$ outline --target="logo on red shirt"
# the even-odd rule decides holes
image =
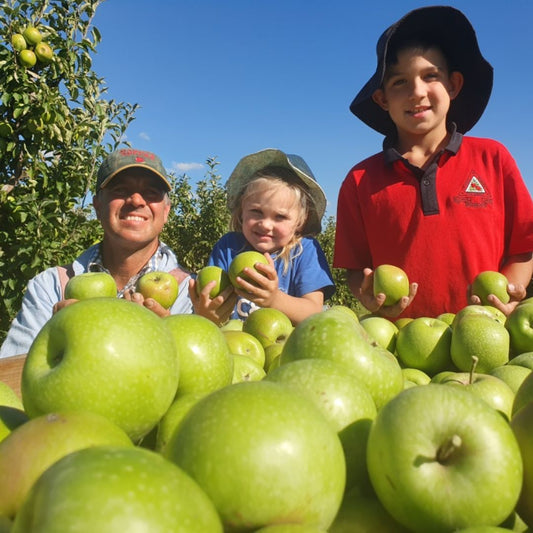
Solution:
[[[469,207],[485,207],[492,204],[493,200],[492,196],[484,184],[482,179],[476,173],[471,172],[466,180],[463,184],[461,192],[453,198],[456,203],[462,203]]]

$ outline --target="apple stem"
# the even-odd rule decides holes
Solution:
[[[462,440],[460,436],[455,434],[450,438],[438,449],[436,458],[439,463],[443,464],[447,462],[453,455],[457,449],[461,447],[462,443]]]
[[[472,356],[472,363],[469,376],[469,384],[473,384],[475,370],[479,361],[479,358],[476,356]]]

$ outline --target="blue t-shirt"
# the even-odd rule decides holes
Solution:
[[[330,298],[336,290],[325,255],[317,240],[313,238],[305,237],[301,241],[302,247],[301,251],[297,247],[291,251],[290,265],[284,274],[284,262],[273,254],[274,263],[279,279],[279,289],[287,294],[297,297],[320,290],[324,291],[324,299]],[[240,232],[231,232],[224,235],[215,245],[208,261],[208,265],[216,265],[227,271],[231,262],[236,255],[244,251],[253,249]],[[239,298],[231,317],[243,320],[258,306],[243,298]]]

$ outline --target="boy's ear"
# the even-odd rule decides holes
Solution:
[[[382,89],[378,89],[372,94],[372,98],[375,103],[383,109],[383,110],[388,111],[388,105],[387,100],[386,100],[384,91]]]
[[[460,92],[463,86],[464,80],[463,74],[458,71],[451,71],[449,78],[450,84],[449,95],[452,100],[456,98]]]

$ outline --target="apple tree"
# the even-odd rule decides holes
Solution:
[[[116,102],[105,98],[106,88],[103,81],[92,69],[92,56],[101,37],[92,20],[101,0],[5,0],[0,7],[0,78],[3,84],[0,99],[0,272],[0,342],[13,316],[18,311],[27,281],[40,271],[52,265],[68,263],[101,235],[98,224],[91,215],[90,191],[95,179],[95,170],[104,156],[117,147],[128,125],[133,119],[137,105]]]

